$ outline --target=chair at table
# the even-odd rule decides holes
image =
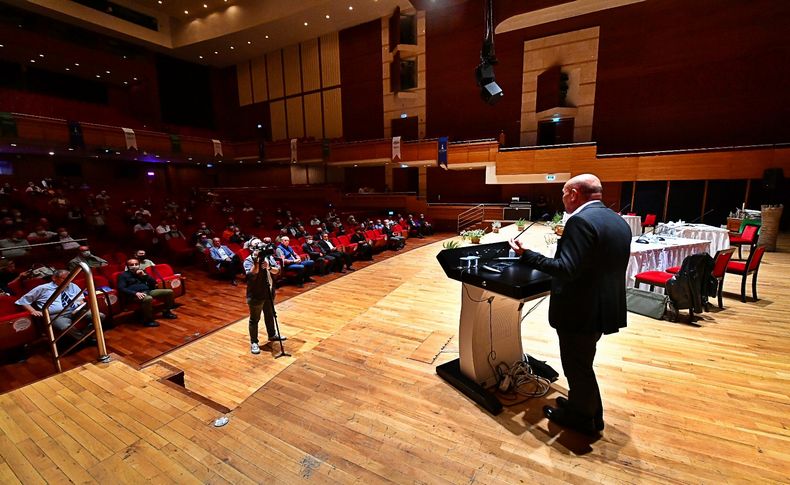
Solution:
[[[757,244],[759,226],[753,225],[746,225],[741,233],[729,236],[729,241],[731,246],[737,246],[739,255],[739,260],[742,260],[741,246],[745,245],[750,245],[750,250],[754,250],[754,246]]]
[[[735,247],[719,250],[714,257],[714,266],[711,275],[717,282],[717,290],[718,304],[719,308],[723,309],[722,295],[724,278],[726,273],[727,266],[730,261],[735,250]],[[675,267],[670,267],[665,270],[668,273],[677,274],[681,268],[680,266],[673,266]]]
[[[642,228],[643,234],[647,228],[653,228],[655,231],[655,227],[657,222],[657,216],[654,214],[647,214],[643,223],[642,224]]]
[[[752,273],[752,288],[753,298],[758,301],[757,292],[757,277],[762,258],[765,251],[766,247],[761,245],[754,248],[751,252],[746,262],[734,261],[730,261],[725,269],[727,273],[737,274],[742,276],[741,291],[741,301],[746,303],[746,284],[748,275]]]
[[[689,309],[689,320],[693,322],[694,312],[701,313],[707,302],[706,297],[710,289],[710,276],[713,266],[713,259],[706,253],[692,254],[685,258],[679,272],[675,274],[664,271],[647,271],[635,275],[636,287],[641,283],[649,284],[651,292],[657,285],[664,288],[676,313],[682,309]]]

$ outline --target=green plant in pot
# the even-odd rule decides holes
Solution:
[[[562,221],[563,217],[563,213],[557,212],[553,217],[549,225],[558,236],[561,236],[564,230],[564,225]]]
[[[461,238],[470,240],[474,244],[479,244],[480,240],[485,234],[485,230],[481,229],[473,229],[471,230],[466,230],[461,232]]]
[[[451,240],[449,241],[445,241],[442,245],[443,249],[455,249],[459,247],[460,246],[460,242],[456,240]]]
[[[526,219],[522,218],[519,218],[516,222],[517,229],[520,231],[524,229],[525,228],[527,223]]]

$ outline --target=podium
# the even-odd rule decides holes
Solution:
[[[447,277],[462,282],[462,303],[459,326],[459,358],[436,367],[437,374],[495,416],[501,412],[502,406],[498,399],[485,389],[496,383],[495,367],[502,362],[510,366],[524,358],[521,340],[521,311],[525,302],[549,294],[552,278],[547,274],[519,264],[498,268],[501,273],[482,267],[505,263],[510,248],[507,242],[490,244],[469,246],[441,251],[437,257]],[[469,256],[480,258],[475,261],[470,261]]]

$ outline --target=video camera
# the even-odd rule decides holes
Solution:
[[[265,258],[274,254],[275,250],[275,245],[272,243],[265,243],[260,240],[254,240],[250,245],[251,253],[251,257],[254,262],[258,262],[261,258]]]

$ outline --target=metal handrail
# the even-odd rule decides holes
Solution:
[[[94,282],[90,268],[85,262],[79,262],[77,266],[71,270],[66,280],[62,282],[46,302],[41,310],[44,317],[54,361],[58,372],[62,372],[62,368],[57,343],[64,336],[89,313],[85,312],[72,321],[71,325],[56,338],[52,326],[52,318],[48,308],[56,301],[78,274],[85,273],[86,277],[87,293],[86,298],[88,302],[93,328],[80,339],[62,353],[65,355],[72,351],[86,339],[95,333],[97,342],[98,358],[99,362],[107,362],[111,359],[107,353]],[[63,312],[65,308],[54,317],[58,318]]]
[[[485,207],[482,203],[478,205],[459,214],[457,218],[457,230],[459,233],[464,229],[480,222],[484,221]]]

